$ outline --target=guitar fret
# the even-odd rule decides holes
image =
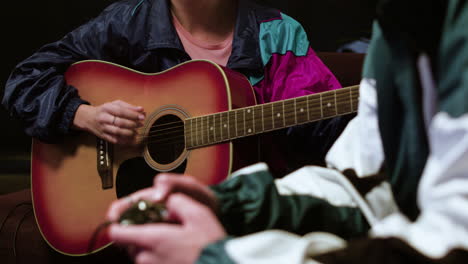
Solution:
[[[197,120],[197,127],[198,141],[198,145],[203,145],[203,134],[202,123],[202,119],[200,118],[196,118]]]
[[[214,122],[213,120],[214,134],[214,138],[215,142],[218,142],[220,137],[219,125],[218,127],[216,121],[216,116],[219,114],[214,114],[213,116]],[[219,121],[218,122],[219,124]]]
[[[295,114],[296,112],[296,123],[299,124],[307,122],[309,119],[308,102],[307,97],[303,96],[305,97],[299,97],[295,99],[296,109]]]
[[[262,131],[268,131],[273,129],[273,112],[272,105],[271,103],[269,104],[262,105],[262,110],[264,113],[264,130]]]
[[[321,115],[320,119],[322,119],[324,117],[323,110],[322,93],[321,95],[320,93],[320,107]]]
[[[283,101],[284,117],[284,126],[289,127],[287,126],[292,126],[296,124],[297,124],[297,116],[296,111],[297,113],[296,103],[296,99],[291,99]]]
[[[283,122],[283,126],[285,126],[286,122],[285,117],[285,113],[284,100],[282,103],[282,110]]]
[[[357,88],[354,92],[353,90],[352,97],[352,101],[354,106],[353,111],[357,111],[358,110],[359,96],[359,91]],[[353,103],[356,102],[358,103]]]
[[[209,115],[211,116],[208,116],[208,121],[209,137],[209,142],[207,143],[211,144],[215,142],[215,138],[214,123],[214,119],[213,115]]]
[[[348,98],[351,97],[347,94],[351,92],[351,90],[349,89],[341,89],[336,91],[337,94],[338,108],[337,114],[342,114],[351,113],[352,111],[352,101]]]
[[[185,146],[187,149],[191,147],[190,140],[189,142],[190,128],[189,121],[191,120],[187,119],[185,120],[184,121],[184,129]]]
[[[215,115],[217,119],[217,122],[216,129],[218,137],[217,142],[218,142],[222,141],[223,137],[222,124],[222,115],[223,114],[219,113]]]
[[[258,133],[263,131],[262,124],[263,126],[263,116],[261,112],[262,109],[261,106],[255,106],[252,108],[254,120],[253,118],[254,125],[253,123],[255,133]]]
[[[308,110],[309,117],[308,121],[313,121],[322,119],[323,115],[322,102],[322,98],[320,94],[319,94],[308,97],[307,103],[309,107],[308,108],[309,112]]]
[[[203,116],[201,120],[202,122],[203,139],[203,144],[205,145],[209,143],[209,139],[208,134],[209,133],[208,126],[208,120],[206,116]]]
[[[245,136],[245,126],[244,111],[241,109],[237,110],[236,109],[237,125],[237,137],[240,137]]]
[[[190,137],[190,147],[193,147],[193,119],[191,119],[189,120],[190,126],[190,131],[189,129]]]
[[[273,112],[273,128],[279,128],[284,127],[284,121],[282,111],[283,113],[283,107],[282,103],[274,103],[272,104]]]
[[[215,120],[218,122],[214,124],[217,126],[215,126],[217,137],[217,142],[223,141],[222,140],[223,137],[222,132],[222,127],[221,114],[215,114]]]
[[[327,92],[294,98],[281,101],[248,107],[238,109],[209,115],[196,118],[192,118],[184,120],[185,133],[184,135],[186,148],[189,149],[212,144],[263,132],[269,131],[336,116],[351,113],[357,111],[359,96],[359,91],[357,86],[348,88],[339,89]]]
[[[205,127],[206,141],[205,139],[206,144],[210,144],[210,138],[209,121],[209,116],[205,116],[204,119]]]
[[[199,132],[198,127],[198,118],[194,118],[195,122],[195,142],[196,146],[200,145],[199,141],[199,137],[198,132]]]
[[[226,139],[230,139],[230,134],[229,123],[230,125],[229,119],[229,115],[226,111],[225,116],[226,118],[225,123]]]
[[[332,90],[334,91],[334,95],[335,107],[335,113],[338,114],[337,98],[336,90]]]
[[[259,122],[256,122],[255,117],[255,107],[251,107],[252,115],[252,125],[253,133],[255,133],[258,131],[255,129],[255,125]]]
[[[231,139],[236,137],[237,135],[236,115],[235,111],[230,111],[229,113],[228,111],[228,116],[229,132],[229,136]]]
[[[228,124],[229,124],[228,120],[228,116],[227,112],[224,112],[220,114],[220,123],[221,137],[221,141],[225,141],[225,140],[229,139],[229,128]]]
[[[334,116],[337,114],[335,110],[335,107],[333,107],[334,101],[335,103],[335,98],[332,93],[328,92],[326,92],[321,94],[322,102],[322,108],[323,114],[322,118],[325,118]]]
[[[194,146],[193,135],[193,119],[188,120],[191,122],[189,122],[190,124],[190,130],[189,128],[190,136],[190,147],[193,147]]]
[[[246,134],[250,134],[254,133],[254,121],[252,108],[248,108],[244,110],[244,112],[246,128],[245,127]]]
[[[200,141],[201,145],[204,145],[204,137],[203,122],[203,118],[201,117],[196,119],[200,120],[199,121],[200,125],[200,131],[201,137]]]
[[[248,134],[246,132],[246,120],[245,111],[247,110],[243,109],[242,111],[243,115],[243,123],[244,135]]]
[[[196,127],[196,118],[193,118],[192,121],[192,144],[195,148],[197,146],[197,142]]]
[[[236,137],[239,137],[238,124],[237,111],[234,112],[235,117],[235,121],[236,135],[235,133]]]
[[[297,108],[296,101],[297,103],[296,99],[298,98],[294,98],[294,117],[295,115],[294,121],[296,125],[297,123]]]
[[[216,115],[217,117],[218,115],[218,125],[216,126],[218,133],[219,137],[218,141],[222,141],[223,139],[223,128],[222,115],[221,113]]]
[[[262,114],[261,113],[262,119],[262,131],[265,131],[264,116],[265,116],[264,113],[264,106],[262,105],[260,106],[261,110]]]

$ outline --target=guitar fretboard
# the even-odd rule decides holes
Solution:
[[[185,141],[187,149],[192,149],[224,142],[239,138],[297,125],[321,120],[352,113],[357,111],[359,96],[359,85],[344,88],[290,99],[264,104],[241,108],[229,111],[186,119],[184,122],[185,130]]]

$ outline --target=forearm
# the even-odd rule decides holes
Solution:
[[[329,197],[314,193],[314,184],[320,184],[325,188],[320,190],[324,193],[328,191],[324,181],[318,180],[310,182],[311,189],[297,191],[291,190],[291,182],[303,179],[304,177],[319,178],[313,167],[305,168],[285,177],[284,179],[275,181],[263,165],[257,164],[256,167],[248,167],[236,173],[238,175],[222,184],[212,188],[219,201],[219,218],[230,235],[243,235],[269,229],[281,229],[298,234],[303,234],[317,230],[331,232],[344,237],[353,237],[367,231],[368,225],[360,211],[345,190],[340,190],[342,194],[348,197],[348,203],[336,203],[328,199],[337,193],[331,193]],[[336,171],[324,169],[335,175]]]
[[[62,77],[53,74],[51,69],[45,71],[39,76],[29,74],[29,71],[35,72],[35,68],[25,69],[20,66],[14,71],[6,85],[4,97],[2,103],[12,117],[21,121],[27,134],[35,138],[48,142],[53,142],[57,140],[62,136],[71,132],[71,127],[77,108],[83,104],[88,103],[80,98],[76,89],[67,85]]]
[[[109,10],[86,24],[69,33],[62,39],[44,46],[31,56],[18,64],[12,72],[6,84],[5,93],[2,103],[14,118],[19,119],[25,128],[27,134],[47,142],[53,142],[72,131],[74,117],[78,108],[83,104],[87,104],[87,98],[81,99],[76,88],[67,84],[64,74],[73,63],[88,59],[107,59],[113,57],[116,50],[120,49],[119,56],[124,56],[123,47],[115,39],[121,33],[116,31],[110,19],[116,11]],[[106,32],[112,26],[112,34]],[[111,46],[112,42],[118,43]]]

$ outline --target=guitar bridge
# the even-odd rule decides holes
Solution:
[[[103,189],[108,189],[113,188],[113,145],[99,138],[97,140],[97,168],[99,175],[101,179]]]

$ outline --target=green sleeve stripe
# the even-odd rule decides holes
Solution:
[[[321,199],[306,195],[290,195],[284,196],[279,194],[271,174],[266,170],[244,175],[240,175],[212,188],[218,199],[220,207],[218,216],[228,234],[239,236],[269,229],[280,229],[299,234],[304,234],[314,231],[330,232],[345,238],[354,237],[367,232],[369,225],[358,208],[342,207],[336,207]]]
[[[288,52],[292,52],[297,56],[306,56],[310,45],[306,33],[301,25],[297,21],[285,14],[281,13],[281,19],[267,21],[260,24],[259,43],[260,50],[263,66],[266,66],[274,54],[283,55]],[[253,76],[249,78],[249,80],[253,86],[261,81],[265,76]]]
[[[286,52],[291,51],[297,56],[304,56],[307,54],[309,46],[309,42],[305,32],[301,25],[294,19],[282,13],[282,20],[273,20],[261,23],[259,37],[260,42],[259,44],[263,65],[267,64],[273,54],[279,54],[284,55]]]

